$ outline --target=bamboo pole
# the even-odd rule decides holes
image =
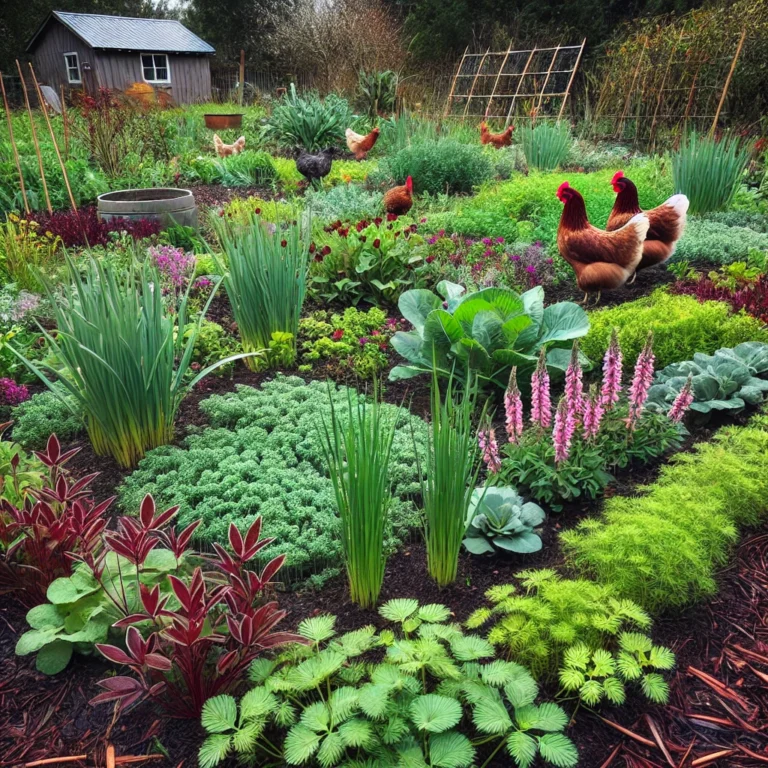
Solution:
[[[16,63],[20,77],[22,89],[31,127],[31,132],[36,152],[41,179],[48,212],[52,215],[53,211],[48,190],[40,147],[38,142],[36,128],[25,81],[20,63],[17,58]]]
[[[457,80],[460,74],[467,56],[468,46],[467,46],[463,54],[453,79],[451,87],[444,112],[444,118],[448,118],[451,109]]]
[[[72,209],[76,214],[78,209],[72,191],[64,161],[62,158],[52,125],[42,93],[31,62],[29,62],[29,67],[32,79],[38,98],[50,135],[54,148],[62,173]]]
[[[733,74],[738,60],[742,50],[748,29],[744,28],[731,64],[729,72],[727,76],[716,112],[709,133],[710,137],[714,135],[722,108],[724,104]]]
[[[484,118],[487,118],[491,110],[492,103],[501,77],[511,52],[511,42],[497,74],[489,101],[485,111]]]
[[[520,74],[520,78],[508,112],[504,127],[505,130],[508,127],[511,120],[516,100],[529,67],[534,55],[538,49],[534,47],[530,52],[522,73]]]
[[[641,50],[633,76],[632,82],[627,94],[624,106],[618,127],[615,136],[620,136],[623,131],[624,124],[631,100],[635,85],[646,49],[648,45],[648,38],[646,34],[644,38],[644,44]]]
[[[8,124],[9,137],[19,178],[20,187],[25,211],[26,215],[30,213],[30,209],[27,197],[21,165],[17,147],[14,139],[12,119],[2,76],[2,72],[0,72],[0,89],[2,93],[4,108]]]
[[[576,75],[583,53],[586,42],[586,38],[584,38],[581,45],[577,58],[569,79],[558,116],[557,121],[559,123],[562,117],[570,91]]]
[[[244,93],[245,64],[245,52],[242,48],[240,52],[239,76],[239,80],[238,97],[239,104],[242,108],[243,103]]]
[[[467,101],[464,112],[463,119],[465,120],[468,115],[468,111],[474,94],[474,89],[476,85],[478,78],[485,60],[487,56],[490,51],[489,47],[481,59],[476,73],[471,86],[468,96]]]
[[[538,115],[541,107],[546,87],[550,78],[556,59],[560,51],[560,45],[555,49],[546,76],[539,93],[539,99],[534,111],[534,122]]]
[[[64,88],[63,83],[60,87],[60,93],[62,109],[62,118],[64,135],[65,151],[65,158],[69,160],[69,127]]]

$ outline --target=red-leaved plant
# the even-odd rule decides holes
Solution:
[[[64,465],[78,453],[79,448],[63,452],[56,436],[51,434],[45,451],[34,454],[47,468],[48,472],[40,489],[30,488],[21,507],[15,506],[4,499],[0,503],[0,542],[7,546],[0,571],[0,592],[18,592],[19,599],[29,607],[45,602],[47,588],[57,578],[71,575],[75,557],[88,555],[98,548],[106,525],[105,513],[114,498],[95,504],[88,488],[96,473],[75,481],[69,477]],[[10,460],[12,474],[18,470],[19,458],[18,453]]]
[[[266,650],[288,642],[305,642],[300,636],[273,630],[286,614],[275,602],[262,603],[262,592],[282,566],[286,556],[280,555],[269,562],[260,573],[247,569],[248,562],[274,539],[261,539],[261,518],[257,518],[243,538],[234,524],[230,525],[229,540],[233,555],[215,543],[215,557],[207,558],[215,570],[206,573],[198,566],[187,579],[169,575],[175,607],[171,607],[170,595],[162,597],[158,584],[151,589],[141,584],[140,594],[143,611],[128,614],[113,626],[127,628],[125,650],[112,645],[98,644],[97,648],[109,660],[129,667],[133,675],[108,678],[98,683],[106,691],[93,698],[92,703],[120,702],[121,709],[145,698],[157,699],[173,717],[198,718],[207,698],[230,691],[238,685],[251,662]],[[142,503],[139,519],[121,518],[117,530],[104,535],[106,548],[127,559],[139,568],[155,546],[163,542],[180,559],[198,522],[178,535],[161,530],[177,512],[176,506],[156,516],[153,498],[147,495]],[[98,579],[104,561],[85,558]],[[138,623],[153,627],[145,638],[137,628]]]

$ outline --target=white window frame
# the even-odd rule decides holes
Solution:
[[[140,54],[140,65],[143,78],[145,82],[155,84],[171,84],[171,74],[169,57],[167,53],[152,53],[146,52]],[[152,56],[152,70],[156,77],[158,67],[155,62],[155,57],[160,56],[164,57],[166,65],[165,68],[167,72],[167,79],[147,79],[144,72],[145,68],[143,60],[145,56]]]
[[[82,73],[79,60],[79,54],[75,51],[70,52],[66,52],[63,54],[67,78],[69,84],[82,84]],[[77,72],[77,79],[72,79],[71,74],[72,67],[71,67],[67,58],[74,55]]]

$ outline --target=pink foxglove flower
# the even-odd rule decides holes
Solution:
[[[583,374],[579,361],[578,340],[573,344],[570,362],[565,375],[565,396],[569,410],[576,420],[583,409]]]
[[[599,432],[603,416],[605,411],[602,402],[602,397],[598,395],[595,384],[590,389],[589,395],[584,399],[583,422],[584,437],[588,440],[594,439]]]
[[[689,374],[686,383],[676,397],[668,414],[669,419],[675,423],[679,423],[682,419],[689,408],[694,399],[694,395],[692,389],[692,374]]]
[[[569,409],[565,398],[561,398],[556,411],[552,436],[555,452],[555,463],[559,464],[568,459],[570,452],[571,442],[576,425],[573,413]]]
[[[545,351],[542,348],[538,363],[531,380],[531,422],[538,425],[543,429],[550,428],[552,421],[552,410],[550,394],[550,379],[546,368]]]
[[[518,444],[523,434],[523,405],[522,400],[516,379],[517,368],[513,367],[510,375],[509,384],[504,396],[504,400],[506,420],[506,427],[509,443]]]
[[[501,463],[494,429],[490,428],[486,430],[480,430],[478,434],[478,440],[483,460],[487,467],[489,472],[495,474],[499,472],[501,468]]]
[[[618,401],[622,386],[621,382],[622,374],[622,353],[619,344],[616,328],[614,328],[611,335],[610,343],[603,360],[603,377],[601,393],[601,406],[605,409],[610,409]]]
[[[648,391],[653,383],[655,357],[652,350],[653,335],[650,331],[647,341],[636,362],[632,381],[629,392],[629,412],[627,422],[628,429],[633,432],[636,427],[648,395]]]

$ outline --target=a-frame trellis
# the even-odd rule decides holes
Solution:
[[[445,118],[503,120],[506,128],[513,118],[535,119],[545,114],[562,118],[575,77],[583,55],[586,39],[578,45],[547,47],[513,51],[511,44],[507,51],[475,53],[464,52],[455,73],[444,113]]]

